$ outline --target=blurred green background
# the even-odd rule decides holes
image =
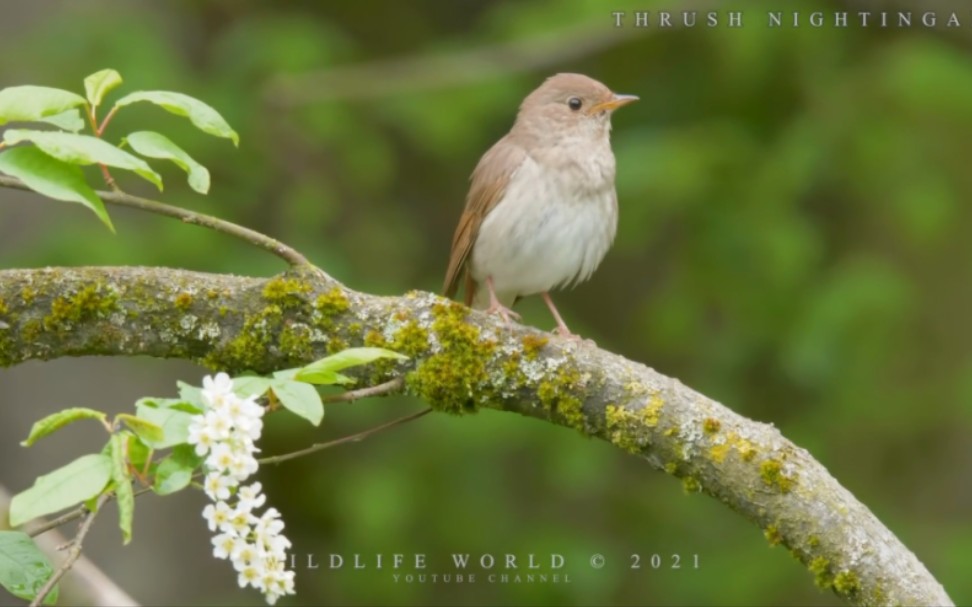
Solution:
[[[177,168],[154,162],[168,185],[161,196],[124,177],[123,188],[240,222],[291,244],[354,289],[388,295],[439,288],[470,173],[481,154],[510,127],[520,99],[553,72],[581,71],[642,100],[613,119],[621,217],[616,244],[590,282],[555,298],[570,327],[607,349],[653,366],[750,417],[773,424],[822,462],[917,554],[960,605],[972,603],[972,262],[972,16],[961,2],[721,2],[719,27],[634,29],[632,11],[713,7],[717,3],[660,1],[452,2],[37,1],[4,4],[0,28],[0,86],[35,84],[80,89],[84,75],[111,66],[126,78],[122,92],[163,88],[192,94],[216,107],[241,135],[241,147],[201,135],[183,120],[141,103],[126,109],[108,130],[111,139],[140,128],[163,130],[213,172],[209,197],[194,195]],[[434,415],[368,440],[260,472],[302,558],[311,553],[323,568],[298,571],[298,595],[283,604],[491,604],[838,605],[782,547],[771,548],[758,529],[713,500],[684,493],[679,483],[616,449],[564,429],[488,410],[468,419]],[[277,259],[223,237],[167,219],[110,208],[119,234],[111,237],[89,212],[20,192],[0,191],[0,266],[143,264],[266,276],[284,269]],[[141,395],[174,396],[176,378],[198,383],[205,370],[176,361],[79,359],[27,364],[0,372],[0,483],[17,492],[39,474],[101,444],[102,435],[82,425],[28,451],[17,446],[35,418],[69,405],[124,411]],[[92,532],[91,557],[143,604],[261,604],[259,594],[237,590],[229,564],[212,559],[198,492],[139,499],[133,544],[123,548],[108,517]],[[327,570],[327,555],[426,553],[430,573],[453,571],[450,554],[564,554],[571,584],[395,584],[390,569]],[[331,407],[321,430],[284,418],[270,422],[263,452],[275,453],[353,432],[421,406],[404,398]],[[961,28],[766,27],[766,11],[865,10],[913,10],[960,11]],[[539,300],[522,303],[525,322],[548,329],[553,323]],[[728,10],[744,11],[744,27],[727,27]],[[613,28],[614,10],[628,11],[627,27]],[[608,558],[601,571],[587,564],[595,552]],[[642,555],[642,570],[628,569],[631,553]],[[658,571],[647,563],[652,553],[665,557]],[[682,556],[682,569],[669,568],[673,553]]]

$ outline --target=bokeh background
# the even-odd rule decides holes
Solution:
[[[164,131],[213,172],[211,196],[195,195],[176,168],[157,163],[168,185],[161,200],[232,219],[290,243],[354,289],[389,295],[439,288],[471,169],[485,150],[508,130],[521,98],[552,72],[581,71],[642,100],[614,116],[621,218],[616,244],[590,282],[556,297],[570,327],[605,347],[671,375],[753,419],[770,422],[814,455],[912,549],[960,604],[972,602],[972,237],[972,14],[962,2],[783,1],[710,3],[702,1],[415,2],[71,1],[4,2],[0,28],[0,87],[29,83],[81,90],[83,76],[109,66],[122,72],[124,90],[167,89],[190,93],[215,106],[242,135],[239,151],[144,103],[126,109],[108,129],[112,138],[143,127]],[[564,554],[571,584],[395,584],[388,569],[298,571],[299,595],[284,604],[837,605],[804,568],[739,516],[611,447],[571,431],[489,410],[467,419],[434,415],[365,441],[260,472],[273,504],[283,512],[298,552],[325,564],[329,554],[425,553],[432,572],[449,572],[451,553]],[[143,264],[266,276],[283,269],[278,260],[227,238],[167,219],[110,208],[119,232],[113,237],[85,210],[20,192],[0,191],[0,266]],[[174,396],[176,379],[198,383],[205,370],[179,361],[78,359],[0,369],[0,483],[17,492],[38,475],[102,444],[103,434],[81,424],[27,450],[17,446],[36,418],[69,405],[126,411],[140,395]],[[212,559],[198,491],[138,499],[133,543],[125,548],[108,516],[93,531],[89,554],[110,576],[145,605],[261,604],[257,593],[238,591],[229,564]],[[421,405],[398,398],[331,407],[320,430],[284,418],[270,422],[263,449],[270,454],[363,429]],[[768,11],[938,11],[939,27],[766,27]],[[719,27],[634,29],[632,10],[706,10],[719,4]],[[541,302],[527,300],[521,310],[530,325],[553,326]],[[662,569],[629,570],[629,554],[664,556]],[[727,27],[728,10],[745,11],[743,28]],[[961,28],[942,28],[948,10],[959,10]],[[627,27],[613,28],[613,10],[628,10]],[[130,192],[153,194],[134,178],[122,178]],[[609,560],[598,572],[586,563],[595,552]],[[668,568],[671,554],[682,556],[682,569]]]

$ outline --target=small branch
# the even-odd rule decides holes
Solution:
[[[117,108],[113,107],[109,114],[99,127],[97,117],[97,108],[92,105],[88,105],[87,117],[93,133],[96,137],[101,138],[105,127],[115,112]],[[107,186],[116,192],[121,191],[110,172],[107,165],[99,163],[98,165]]]
[[[338,394],[323,396],[322,401],[326,404],[330,404],[344,402],[353,402],[360,399],[387,394],[400,390],[404,383],[402,376],[383,383]]]
[[[103,164],[99,164],[99,167],[102,173],[103,178],[107,186],[111,188],[115,193],[122,193],[110,172],[107,166]]]
[[[80,526],[78,533],[72,542],[65,560],[46,582],[30,604],[31,607],[36,607],[41,604],[57,583],[81,556],[82,544],[92,525],[95,518],[109,498],[109,494],[102,494],[98,499],[96,509],[88,514]]]
[[[103,134],[108,124],[114,116],[118,110],[118,106],[113,106],[102,122],[101,125],[96,128],[96,137],[102,137]]]
[[[79,507],[64,514],[56,518],[31,528],[26,532],[28,536],[35,537],[82,517],[89,512],[83,505]]]
[[[419,411],[358,433],[323,443],[318,443],[304,449],[280,455],[263,458],[257,461],[262,465],[277,464],[343,444],[353,442],[358,442],[372,435],[387,429],[412,421],[432,412],[431,407]]]
[[[299,451],[265,458],[258,460],[262,464],[278,464],[282,462],[342,444],[352,442],[358,442],[374,434],[401,424],[414,420],[431,412],[430,408],[391,421],[358,433],[324,443],[318,443]],[[90,512],[83,506],[79,507],[49,521],[32,527],[26,531],[28,536],[35,537],[75,520],[83,517]],[[374,386],[355,391],[355,396],[347,401],[391,392],[400,387],[403,382],[401,378],[396,379]],[[134,492],[136,497],[151,491],[151,487],[144,487]],[[340,397],[353,394],[350,392],[335,396]],[[109,495],[107,499],[111,499],[113,495]]]
[[[89,513],[88,509],[82,505],[56,518],[41,524],[31,527],[25,531],[27,535],[33,538],[59,527],[72,521],[83,517]],[[152,487],[145,487],[134,492],[134,496],[137,497],[150,491]],[[115,494],[108,494],[108,500],[113,498]]]
[[[157,201],[128,194],[119,191],[113,192],[99,191],[95,192],[104,202],[125,207],[133,208],[178,219],[186,223],[202,226],[231,236],[268,251],[284,260],[292,266],[313,266],[301,253],[288,246],[263,234],[228,221],[211,216],[168,205]],[[28,191],[34,191],[18,179],[7,176],[0,176],[0,186]],[[106,175],[106,180],[111,180],[110,175]]]
[[[99,605],[109,605],[121,607],[138,607],[138,602],[132,597],[88,558],[82,555],[74,565],[70,573],[61,579],[60,588],[61,604],[70,601],[80,604]],[[33,539],[35,543],[41,551],[51,558],[59,551],[58,547],[67,543],[67,539],[59,532],[55,531],[49,535]],[[4,525],[12,497],[6,487],[0,484],[0,529],[6,529]],[[30,524],[22,530],[30,534]]]

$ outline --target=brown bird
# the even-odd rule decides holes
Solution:
[[[548,291],[586,281],[599,265],[615,238],[618,212],[615,185],[615,159],[610,145],[611,115],[615,109],[639,99],[635,96],[615,94],[602,83],[580,74],[561,73],[551,77],[524,99],[512,129],[481,158],[471,177],[471,186],[454,237],[444,285],[445,296],[454,297],[464,274],[466,304],[500,315],[508,323],[519,316],[509,308],[520,298],[540,293],[556,320],[559,335],[572,335],[550,298]]]

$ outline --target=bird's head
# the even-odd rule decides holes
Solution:
[[[581,74],[561,73],[550,77],[526,98],[521,105],[517,120],[517,126],[524,129],[527,124],[534,135],[567,136],[583,133],[608,133],[610,129],[610,117],[614,110],[637,100],[638,96],[615,94],[602,83]]]

